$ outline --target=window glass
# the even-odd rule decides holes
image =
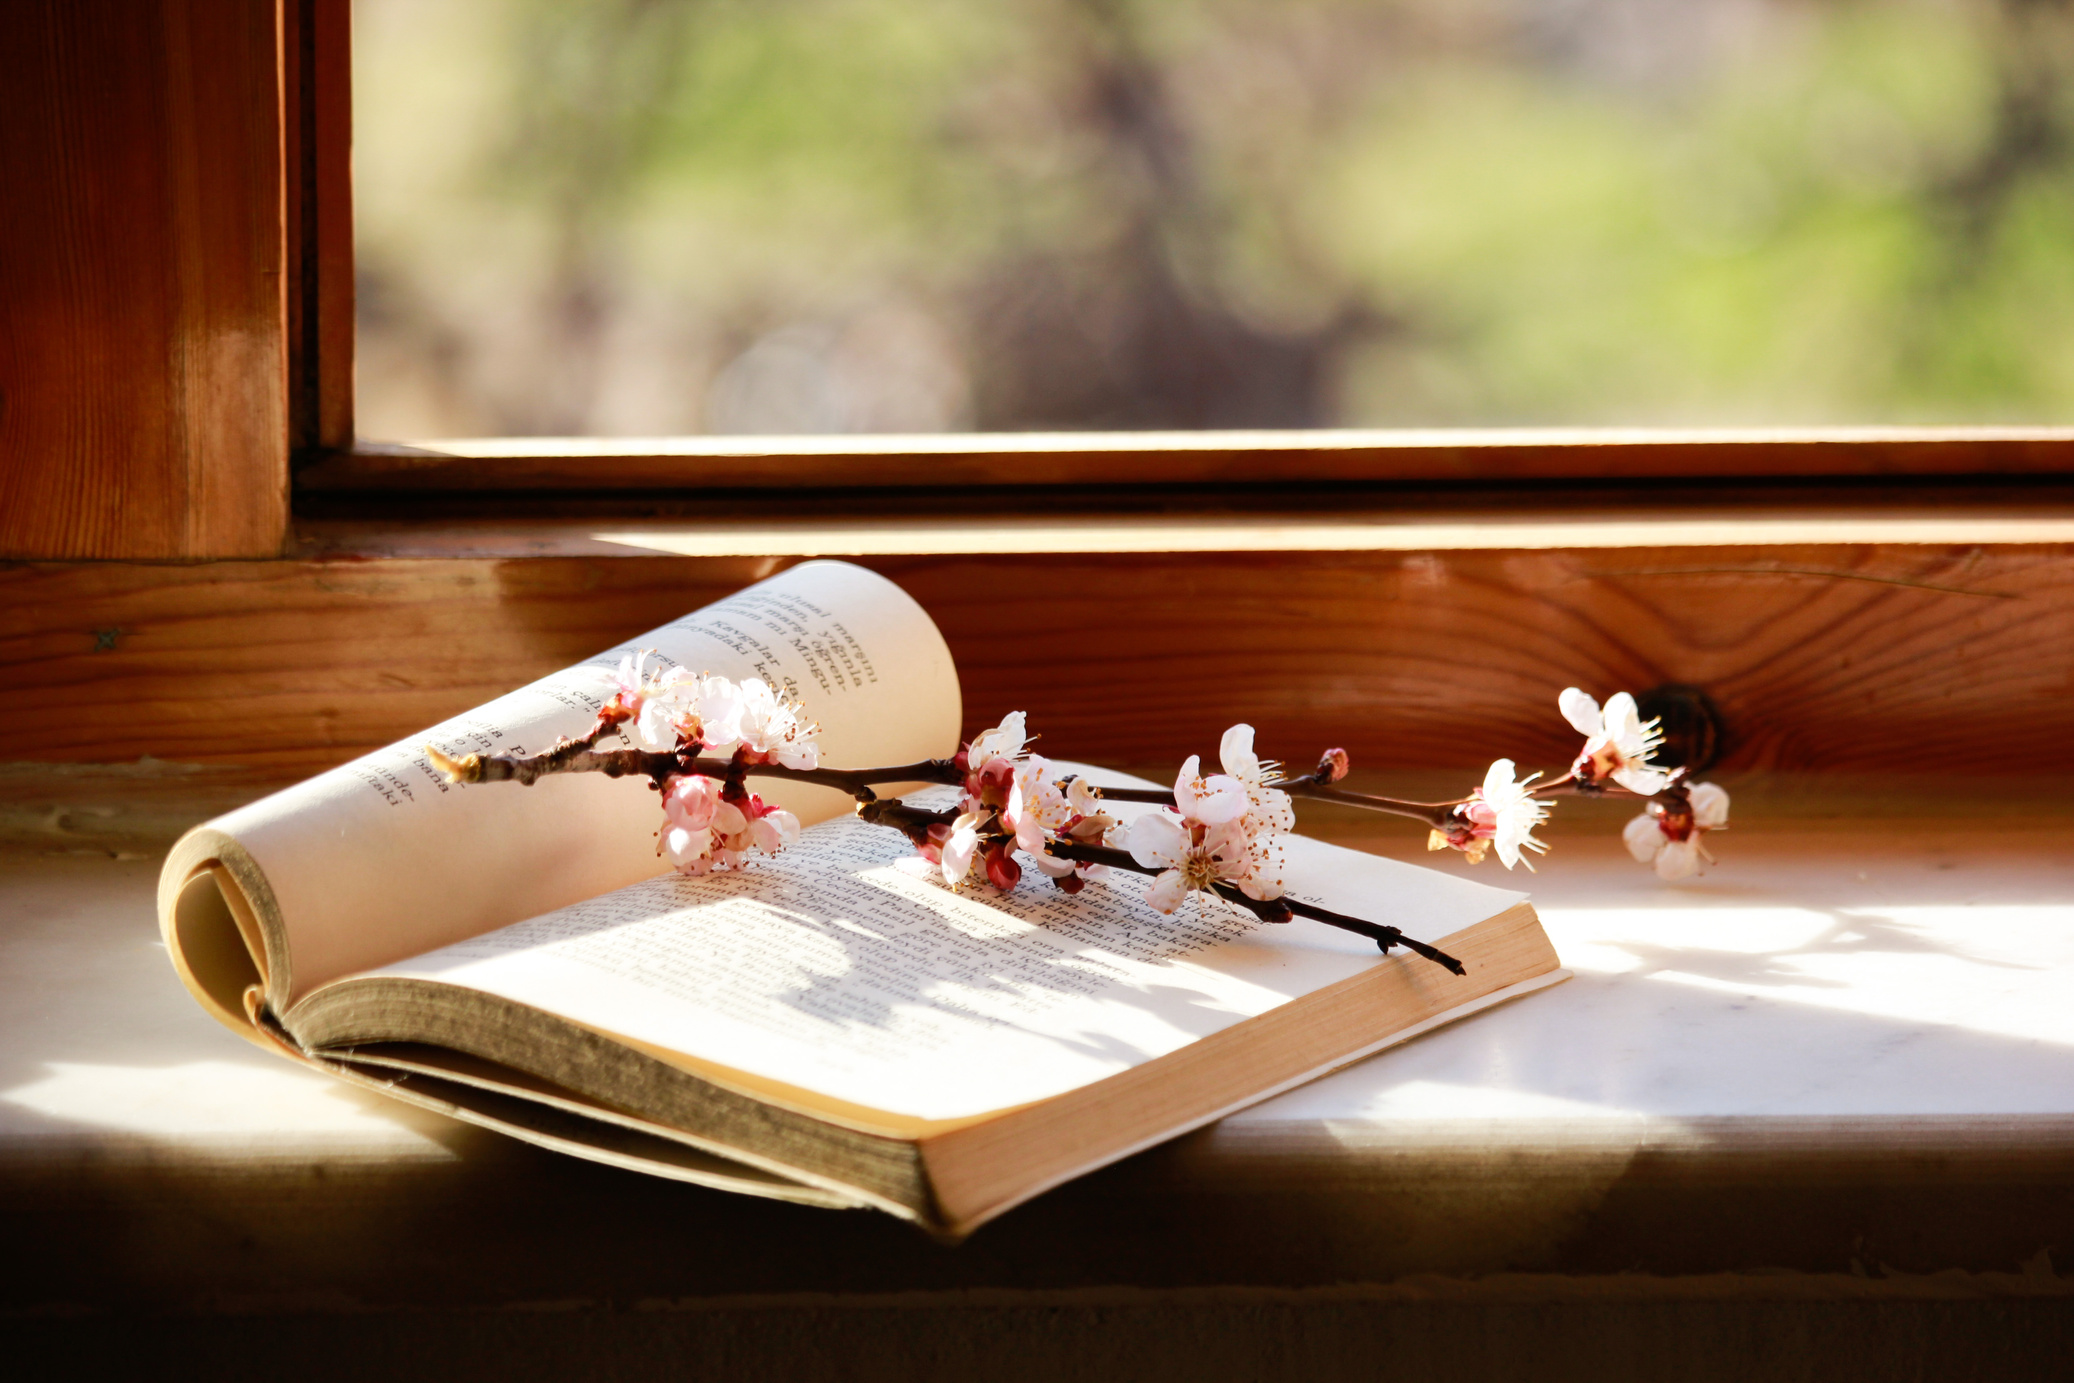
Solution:
[[[2044,0],[516,0],[357,0],[355,67],[360,430],[366,437],[1414,425],[2068,421],[2074,409],[2074,13]]]

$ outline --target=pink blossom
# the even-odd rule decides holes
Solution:
[[[750,822],[750,834],[757,848],[767,855],[776,855],[784,848],[797,842],[801,826],[793,814],[783,809],[768,808]]]
[[[664,795],[665,828],[661,848],[679,871],[698,876],[717,866],[738,867],[752,851],[773,856],[797,841],[801,827],[791,812],[766,804],[755,794],[701,775],[677,775],[668,780]]]
[[[700,831],[711,827],[721,801],[722,784],[717,780],[699,775],[679,775],[668,778],[663,797],[663,807],[666,818],[673,826],[689,831]]]

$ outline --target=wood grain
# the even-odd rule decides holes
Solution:
[[[1714,477],[2029,476],[2074,474],[2074,430],[1857,428],[1685,432],[1599,429],[1019,434],[836,437],[528,438],[435,442],[414,446],[367,444],[328,455],[298,474],[298,484],[311,493],[682,490],[1145,485],[1693,479]]]
[[[0,556],[122,558],[261,556],[279,552],[286,526],[287,433],[279,29],[271,0],[33,0],[10,8],[0,41],[0,298]]]
[[[2074,563],[2070,544],[1827,544],[1437,551],[916,554],[865,558],[911,591],[941,624],[962,672],[968,729],[1024,707],[1054,754],[1146,764],[1211,750],[1226,724],[1252,719],[1264,752],[1298,762],[1336,743],[1373,768],[1473,770],[1502,753],[1531,766],[1555,766],[1575,747],[1553,699],[1569,683],[1601,693],[1677,681],[1707,688],[1727,717],[1727,767],[1952,774],[2074,770]],[[79,762],[155,759],[307,773],[393,740],[785,567],[795,558],[637,556],[224,562],[187,566],[26,564],[0,569],[0,717],[17,729],[7,757]]]

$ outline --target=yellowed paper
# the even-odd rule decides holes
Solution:
[[[864,1107],[921,1119],[959,1119],[1054,1096],[1142,1063],[1383,962],[1372,942],[1304,920],[1271,926],[1225,905],[1203,900],[1165,917],[1144,902],[1145,877],[1120,872],[1069,897],[1038,877],[1005,896],[983,886],[957,894],[898,866],[910,850],[897,833],[847,817],[813,828],[796,848],[740,874],[654,878],[392,966],[384,972],[476,988],[644,1043]],[[1522,895],[1300,838],[1287,841],[1291,894],[1434,940],[1500,913]],[[909,800],[942,805],[955,791],[939,788]],[[1157,808],[1118,805],[1123,816]]]

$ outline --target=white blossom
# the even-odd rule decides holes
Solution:
[[[1237,883],[1244,891],[1250,860],[1243,832],[1235,819],[1209,828],[1161,811],[1139,817],[1129,828],[1127,849],[1139,865],[1162,870],[1148,885],[1146,900],[1163,914],[1175,911],[1190,891],[1213,891],[1218,881]]]
[[[966,812],[953,821],[951,834],[941,848],[941,869],[945,881],[954,887],[962,883],[969,872],[980,843],[978,830],[985,820],[985,814],[976,812]]]
[[[1044,756],[1032,754],[1016,764],[1008,801],[1002,814],[1004,826],[1016,837],[1017,847],[1034,856],[1042,856],[1046,837],[1064,828],[1078,812],[1067,788],[1061,785],[1054,767]],[[1072,786],[1080,789],[1083,780],[1074,779]]]
[[[1729,793],[1713,783],[1694,783],[1688,790],[1690,813],[1664,809],[1661,804],[1652,804],[1651,809],[1632,819],[1623,830],[1623,838],[1634,857],[1641,863],[1653,865],[1659,877],[1672,882],[1698,876],[1706,865],[1715,862],[1701,839],[1707,832],[1727,826],[1729,814]]]
[[[1254,729],[1248,723],[1231,726],[1221,739],[1220,758],[1226,774],[1242,784],[1248,798],[1245,820],[1249,837],[1256,840],[1275,833],[1285,833],[1295,828],[1295,814],[1292,800],[1288,793],[1272,785],[1282,781],[1281,765],[1277,762],[1260,760],[1253,751]]]
[[[970,771],[976,773],[996,757],[1012,761],[1022,755],[1027,741],[1025,712],[1017,710],[1008,714],[998,726],[975,736],[968,746],[967,762]]]
[[[1601,708],[1595,699],[1577,687],[1569,687],[1559,695],[1559,707],[1570,724],[1588,739],[1573,768],[1580,780],[1591,782],[1608,778],[1640,796],[1653,796],[1669,783],[1669,773],[1649,765],[1649,759],[1661,742],[1657,721],[1642,722],[1635,698],[1625,691],[1616,694]]]
[[[725,677],[692,673],[688,668],[672,668],[657,681],[655,693],[642,705],[636,724],[641,740],[652,749],[731,747],[738,738],[742,703],[741,690]]]
[[[768,761],[797,771],[818,768],[818,724],[806,718],[802,705],[782,700],[766,682],[754,678],[745,680],[735,689],[738,706],[733,736],[742,747]]]
[[[1471,801],[1457,808],[1455,813],[1470,824],[1472,840],[1488,840],[1496,848],[1501,862],[1509,869],[1525,861],[1531,872],[1532,864],[1524,860],[1523,849],[1545,854],[1547,846],[1531,833],[1549,815],[1549,806],[1532,795],[1531,785],[1538,773],[1515,782],[1515,765],[1511,759],[1499,759],[1491,765],[1483,784],[1472,793]]]
[[[1183,817],[1210,826],[1221,825],[1242,817],[1249,804],[1245,786],[1236,778],[1226,773],[1204,777],[1199,773],[1200,757],[1191,755],[1181,768],[1174,786],[1175,805]]]

